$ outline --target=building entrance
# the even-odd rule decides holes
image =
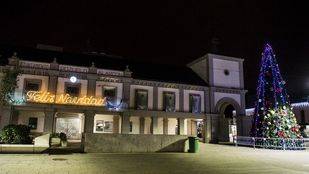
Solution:
[[[235,109],[231,104],[227,106],[226,107],[224,111],[224,118],[227,120],[228,124],[228,134],[229,142],[233,142],[234,138],[237,134],[236,121],[235,115],[234,115],[233,111],[235,111]]]
[[[61,113],[63,114],[57,114],[56,123],[56,132],[59,133],[63,132],[64,133],[67,135],[68,140],[81,140],[83,129],[83,119],[82,114],[67,114]]]

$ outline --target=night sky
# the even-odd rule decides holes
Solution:
[[[229,56],[245,58],[245,88],[249,90],[247,97],[248,106],[252,106],[254,98],[261,54],[264,43],[269,42],[275,50],[283,78],[287,80],[287,85],[292,101],[305,101],[309,95],[309,13],[306,4],[296,4],[280,1],[271,2],[267,1],[233,1],[229,0],[223,1],[218,0],[208,1],[204,0],[198,1],[187,0],[163,1],[128,1],[102,0],[97,2],[77,0],[73,1],[35,1],[9,1],[0,3],[0,44],[28,47],[35,47],[38,43],[58,46],[64,48],[64,52],[81,53],[87,51],[97,51],[120,56],[130,59],[150,63],[163,63],[182,66],[212,51],[211,38],[217,38],[221,41],[218,47],[218,53]]]

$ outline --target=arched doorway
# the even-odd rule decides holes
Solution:
[[[236,136],[237,135],[236,118],[236,112],[234,107],[232,106],[234,105],[228,104],[224,110],[223,114],[224,118],[226,121],[228,125],[227,128],[228,126],[228,140],[229,142],[233,142],[233,136]]]
[[[219,100],[216,105],[216,111],[217,111],[219,115],[218,134],[218,141],[221,142],[233,142],[233,136],[236,136],[237,134],[237,115],[239,115],[240,107],[238,103],[234,100],[230,98],[224,98],[220,100]]]

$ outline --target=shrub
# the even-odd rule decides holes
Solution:
[[[16,68],[12,70],[6,70],[4,71],[4,75],[2,79],[1,80],[2,83],[0,83],[0,105],[6,105],[11,104],[15,102],[14,99],[13,94],[17,85],[17,81],[18,81],[17,77],[20,73],[21,72],[19,68]]]
[[[3,128],[0,134],[0,141],[1,143],[10,144],[30,144],[32,143],[32,139],[30,137],[30,128],[26,125],[14,125],[10,124],[12,125],[8,125]]]

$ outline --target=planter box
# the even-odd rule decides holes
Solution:
[[[29,145],[27,144],[2,144],[0,145],[1,149],[1,152],[4,153],[33,153],[34,151],[34,145],[30,144]]]
[[[102,153],[109,152],[107,153],[114,152],[118,153],[139,152],[187,152],[188,146],[187,147],[188,141],[187,142],[188,136],[184,135],[163,135],[141,134],[110,134],[90,133],[86,133],[83,140],[84,144],[84,152]]]
[[[42,146],[37,146],[30,144],[0,144],[0,152],[3,153],[41,153],[49,148],[50,147]]]
[[[0,152],[3,153],[41,153],[49,148],[49,134],[47,134],[38,137],[34,139],[34,144],[0,144]]]

